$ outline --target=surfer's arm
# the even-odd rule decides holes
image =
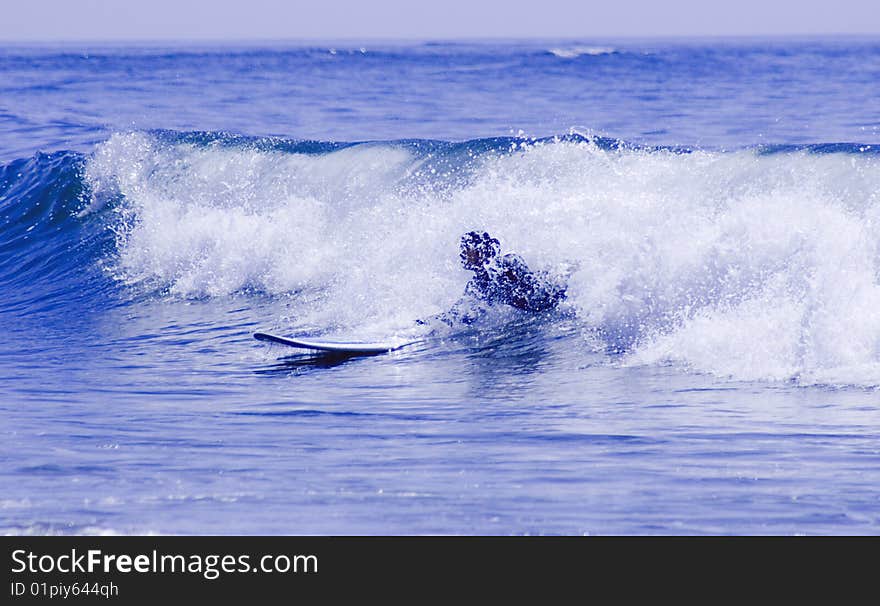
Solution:
[[[437,316],[441,321],[450,326],[457,324],[472,324],[482,316],[485,312],[485,305],[482,300],[468,293],[466,293],[446,312]]]

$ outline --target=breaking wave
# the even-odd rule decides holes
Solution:
[[[171,298],[245,296],[285,298],[292,314],[312,325],[401,327],[448,308],[459,296],[468,276],[458,265],[457,242],[463,231],[486,229],[533,266],[568,276],[567,314],[582,327],[584,346],[598,342],[624,364],[671,364],[737,379],[880,386],[880,248],[880,155],[869,145],[825,145],[717,151],[644,148],[576,135],[538,140],[504,138],[461,142],[405,141],[348,144],[256,139],[209,133],[138,132],[115,134],[86,158],[70,153],[21,161],[5,167],[0,186],[4,216],[0,280],[12,285],[45,274],[69,275],[72,264],[97,266],[113,288]],[[36,257],[52,253],[53,262],[42,269]]]

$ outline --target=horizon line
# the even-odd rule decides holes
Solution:
[[[270,37],[183,38],[179,37],[159,38],[78,38],[48,39],[32,38],[8,39],[0,38],[0,45],[13,44],[49,45],[54,44],[135,44],[140,45],[163,44],[255,44],[320,42],[373,43],[488,42],[578,42],[601,41],[658,41],[681,40],[748,40],[789,39],[876,38],[880,43],[880,33],[868,32],[811,33],[801,32],[782,33],[737,33],[715,34],[672,34],[566,35],[557,37],[540,35],[530,36],[489,35],[483,36],[375,36],[371,35],[360,37],[343,36],[337,37],[330,36]]]

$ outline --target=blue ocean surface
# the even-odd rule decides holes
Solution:
[[[880,511],[880,40],[800,39],[286,43],[225,46],[6,45],[0,51],[0,532],[21,534],[879,534]],[[458,260],[458,238],[473,229],[489,231],[510,252],[567,283],[567,297],[556,310],[533,315],[499,305],[468,326],[419,324],[456,304],[469,277]],[[290,336],[418,343],[384,355],[355,358],[321,356],[252,339],[257,330]]]

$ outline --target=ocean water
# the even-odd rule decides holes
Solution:
[[[277,43],[247,46],[4,46],[0,55],[0,531],[15,534],[169,533],[174,534],[878,534],[880,519],[880,40],[848,39]],[[555,312],[533,315],[499,307],[475,324],[430,332],[415,321],[443,312],[459,298],[469,275],[458,265],[458,237],[471,229],[488,230],[535,268],[553,272],[568,283],[568,298]],[[322,357],[254,341],[254,331],[359,339],[421,339],[417,344],[385,355],[346,359]]]

